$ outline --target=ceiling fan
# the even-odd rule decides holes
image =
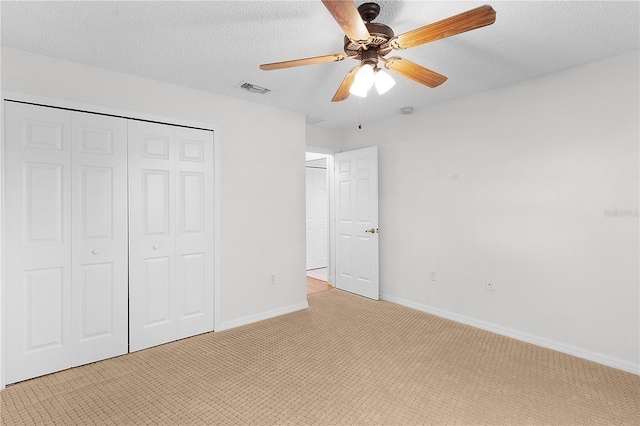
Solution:
[[[381,7],[375,3],[363,3],[358,8],[352,0],[322,0],[322,2],[345,33],[344,42],[344,53],[339,53],[260,65],[261,70],[273,70],[329,62],[338,62],[350,57],[357,60],[361,63],[349,71],[333,97],[332,103],[346,100],[351,92],[363,98],[374,84],[380,94],[393,87],[394,81],[378,67],[380,63],[386,68],[400,75],[432,88],[436,87],[445,82],[447,77],[408,60],[396,56],[386,57],[392,50],[409,48],[486,26],[495,22],[496,11],[490,6],[485,5],[396,36],[391,28],[384,24],[371,22],[377,17]]]

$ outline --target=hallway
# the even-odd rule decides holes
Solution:
[[[319,292],[329,290],[333,288],[327,281],[328,274],[327,273],[327,267],[323,268],[320,268],[307,271],[307,294],[310,294]]]

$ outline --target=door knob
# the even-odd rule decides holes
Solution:
[[[95,255],[99,254],[99,250],[98,249],[94,249],[93,251],[92,249],[92,254]]]
[[[378,232],[379,231],[375,228],[370,228],[372,229],[365,230],[365,232],[374,234]]]

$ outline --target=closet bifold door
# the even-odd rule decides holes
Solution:
[[[213,330],[213,132],[131,120],[129,124],[129,209],[130,239],[129,243],[130,293],[129,318],[130,352]]]
[[[212,331],[214,326],[214,276],[214,237],[213,233],[214,221],[213,132],[201,130],[177,127],[176,132],[177,151],[176,158],[176,200],[177,204],[176,219],[176,233],[177,307],[177,339]]]
[[[71,367],[71,215],[71,121],[70,112],[5,102],[5,247],[5,324],[6,384],[11,383]]]
[[[73,113],[71,118],[73,147],[72,158],[72,280],[73,334],[72,365],[76,366],[123,354],[128,352],[128,273],[127,186],[127,124],[125,119],[91,114]]]
[[[5,260],[5,310],[6,384],[15,382],[123,353],[127,351],[126,306],[127,302],[126,245],[126,121],[50,108],[5,101]]]

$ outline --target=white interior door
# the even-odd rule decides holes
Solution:
[[[377,146],[353,151],[343,152],[335,155],[336,213],[336,287],[354,293],[377,300],[379,296],[378,247],[378,193]]]
[[[126,353],[131,332],[131,351],[196,334],[213,330],[213,243],[213,132],[197,130],[11,102],[4,102],[5,189],[4,225],[5,311],[6,384]],[[129,249],[127,203],[130,207],[131,244]],[[131,274],[130,294],[128,286],[129,270]],[[130,296],[130,318],[127,309]]]
[[[127,123],[125,119],[84,113],[72,113],[71,124],[73,146],[72,155],[72,301],[73,335],[72,364],[75,366],[127,353],[128,349],[128,264],[127,193]]]
[[[175,340],[176,332],[176,314],[175,225],[175,152],[174,127],[136,121],[130,121],[128,134],[129,144],[129,211],[130,231],[129,254],[129,297],[130,301],[129,314],[130,352]]]
[[[327,267],[327,241],[328,239],[327,230],[328,195],[327,192],[327,170],[324,168],[310,167],[306,167],[306,238],[307,270]]]
[[[214,323],[213,284],[214,246],[213,223],[214,196],[213,179],[213,133],[209,131],[176,127],[177,152],[176,159],[176,187],[177,217],[176,230],[177,306],[177,338],[184,338],[213,330]]]
[[[121,354],[127,353],[127,274],[126,121],[121,119],[38,106],[5,102],[6,228],[6,304],[7,384]]]
[[[213,330],[213,132],[135,121],[129,121],[129,188],[130,240],[129,247],[130,303],[129,307],[130,351],[135,351],[189,336]]]
[[[6,383],[11,383],[70,367],[71,361],[71,282],[71,112],[9,102],[5,102],[5,240],[6,314]]]

